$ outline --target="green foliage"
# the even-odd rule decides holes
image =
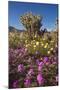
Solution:
[[[37,51],[41,53],[43,55],[51,55],[57,45],[57,33],[53,32],[52,32],[49,34],[51,38],[51,41],[48,37],[48,35],[46,39],[45,34],[46,34],[45,32],[44,37],[42,37],[38,36],[40,35],[36,36],[37,35],[33,36],[33,40],[31,40],[29,35],[27,34],[29,33],[24,32],[22,35],[22,37],[20,37],[21,33],[16,32],[14,33],[10,33],[9,36],[9,47],[13,47],[14,48],[18,47],[23,46],[27,48],[29,53],[33,54]]]
[[[18,33],[14,32],[16,33],[9,33],[9,47],[15,48],[19,46],[20,41],[20,37],[19,37]]]

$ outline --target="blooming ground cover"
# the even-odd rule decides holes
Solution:
[[[9,88],[23,88],[32,87],[47,86],[54,86],[58,85],[58,42],[57,44],[58,40],[57,32],[51,32],[53,31],[49,32],[51,33],[47,32],[48,35],[47,36],[45,32],[43,36],[35,35],[34,35],[32,40],[26,32],[24,32],[22,37],[20,37],[20,33],[16,32],[9,32]]]

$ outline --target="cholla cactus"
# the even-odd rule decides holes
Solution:
[[[42,25],[41,23],[42,19],[42,17],[38,15],[34,15],[31,13],[26,13],[28,14],[24,14],[24,15],[20,17],[20,19],[25,28],[28,30],[29,36],[35,35],[37,32],[38,34],[38,32],[40,29]]]

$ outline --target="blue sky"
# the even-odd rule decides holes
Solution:
[[[24,29],[24,28],[20,21],[19,20],[20,16],[27,12],[31,12],[30,11],[34,14],[43,16],[43,20],[42,21],[43,27],[48,28],[46,29],[50,29],[49,30],[54,28],[54,26],[56,19],[58,16],[58,5],[56,4],[48,4],[36,3],[38,4],[34,3],[29,3],[23,2],[25,3],[21,2],[9,1],[8,4],[9,2],[8,7],[8,11],[9,9],[8,14],[8,22],[9,26],[13,26],[18,29]]]

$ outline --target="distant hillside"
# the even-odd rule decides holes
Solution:
[[[16,32],[14,31],[20,32],[24,32],[26,30],[21,30],[14,28],[16,27],[10,26],[8,28],[10,33],[11,32]]]

